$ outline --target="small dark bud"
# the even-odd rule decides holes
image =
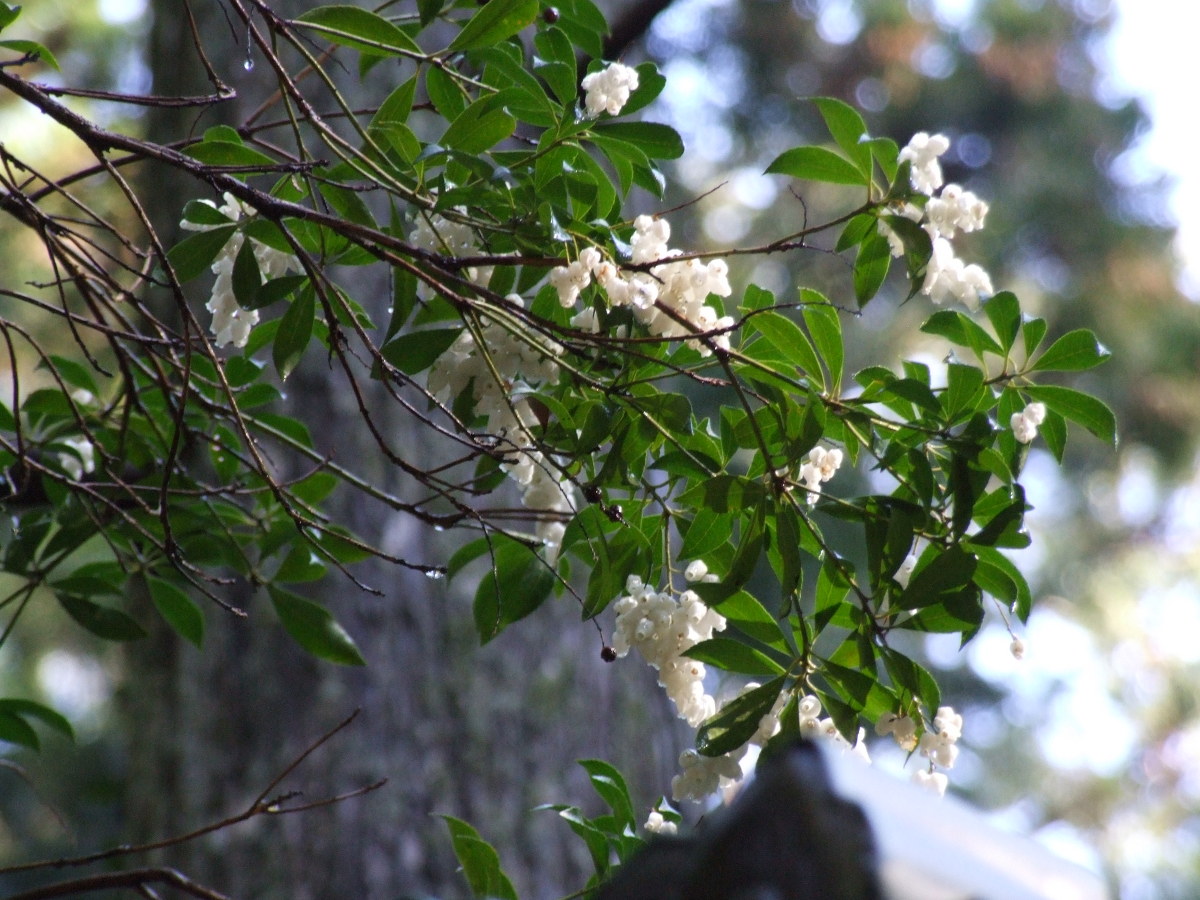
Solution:
[[[600,654],[603,661],[607,663],[614,662],[617,658],[617,653],[613,647],[607,645],[603,646]]]
[[[547,7],[542,14],[543,21],[549,24],[554,24],[559,20],[560,16],[559,11],[554,7]]]
[[[590,503],[599,503],[602,499],[602,494],[599,488],[595,484],[590,484],[584,487],[583,491],[585,499]]]

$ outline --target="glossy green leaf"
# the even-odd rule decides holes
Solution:
[[[184,152],[189,156],[209,166],[220,168],[259,170],[269,170],[277,166],[277,161],[259,151],[240,143],[224,141],[204,141],[186,148]]]
[[[40,750],[40,742],[34,729],[21,717],[11,712],[0,711],[0,740],[26,747],[35,751]]]
[[[783,358],[802,372],[817,380],[825,387],[825,375],[814,347],[807,334],[793,321],[778,313],[768,312],[749,317],[746,321],[746,327],[759,332],[782,354]]]
[[[509,878],[502,870],[498,854],[492,846],[486,842],[472,826],[460,819],[447,815],[441,815],[450,833],[454,851],[475,900],[517,900],[517,895]]]
[[[487,643],[498,635],[508,626],[534,612],[548,596],[556,583],[554,569],[539,555],[526,545],[502,536],[494,536],[493,541],[492,567],[481,580],[475,594],[473,608],[475,625],[482,643]]]
[[[313,289],[309,288],[300,291],[290,305],[280,321],[273,348],[273,361],[280,378],[286,380],[300,360],[312,337],[315,313],[315,298]]]
[[[399,335],[384,346],[380,352],[387,361],[406,374],[413,375],[430,367],[454,342],[463,332],[461,328],[450,328],[415,331]]]
[[[539,12],[539,0],[489,0],[465,25],[447,49],[452,52],[477,49],[498,43],[533,23]]]
[[[366,9],[348,5],[331,5],[309,10],[296,19],[332,43],[375,55],[400,55],[421,54],[420,48],[404,31],[387,19]]]
[[[784,673],[784,668],[763,653],[740,641],[722,637],[715,637],[695,645],[683,654],[688,657],[704,663],[713,665],[725,671],[756,676],[775,676]]]
[[[1031,366],[1031,371],[1079,371],[1093,368],[1107,361],[1111,355],[1110,351],[1101,344],[1090,330],[1078,329],[1066,333],[1053,343]]]
[[[59,63],[53,53],[44,45],[35,41],[20,39],[0,40],[0,46],[22,54],[31,56],[44,63],[56,71],[61,71]]]
[[[841,324],[838,311],[818,292],[805,288],[800,291],[800,298],[803,305],[802,315],[817,351],[824,361],[829,373],[831,382],[830,389],[833,394],[840,392],[843,374],[844,356]]]
[[[875,231],[868,234],[860,245],[853,271],[853,282],[856,299],[860,307],[864,306],[877,294],[887,275],[892,259],[889,242],[881,233]]]
[[[197,647],[202,647],[205,625],[203,614],[195,602],[179,587],[164,580],[151,577],[147,582],[151,598],[155,606],[164,619],[174,630]]]
[[[247,308],[255,301],[262,284],[262,280],[257,260],[253,251],[253,246],[251,240],[243,240],[235,259],[232,276],[232,284],[235,298],[240,306]]]
[[[0,713],[12,715],[24,718],[34,718],[73,741],[76,737],[69,721],[61,714],[55,710],[36,702],[24,699],[12,698],[0,699]]]
[[[758,729],[760,720],[770,711],[785,684],[785,676],[780,676],[726,703],[718,713],[704,722],[697,733],[696,748],[701,754],[712,757],[720,756],[745,744]]]
[[[171,266],[180,282],[186,282],[206,271],[236,230],[232,225],[195,233],[188,236],[173,247],[167,254]]]
[[[766,493],[763,484],[743,477],[723,474],[696,485],[691,488],[680,497],[680,502],[691,507],[704,508],[718,513],[735,512],[754,508],[765,499]]]
[[[286,632],[305,650],[318,658],[341,665],[364,666],[366,662],[352,638],[325,607],[298,595],[274,586],[268,586],[268,592],[275,611]]]
[[[864,175],[869,175],[871,166],[871,149],[865,142],[868,135],[865,123],[860,114],[852,107],[840,100],[828,97],[817,97],[813,102],[817,105],[831,135],[842,150],[854,163]]]
[[[579,764],[587,773],[592,786],[610,808],[616,820],[616,832],[635,829],[638,825],[628,787],[620,771],[609,763],[596,759],[579,759]]]
[[[652,159],[674,159],[682,156],[684,149],[682,138],[673,128],[659,123],[618,121],[620,122],[607,122],[594,126],[594,132],[610,139],[634,145]]]
[[[946,595],[957,592],[971,580],[977,565],[977,557],[956,545],[952,545],[937,555],[912,575],[908,586],[897,599],[898,607],[905,609],[918,609],[936,604],[944,600]]]
[[[941,336],[960,346],[973,350],[981,358],[986,351],[1002,357],[1005,352],[992,336],[970,318],[955,310],[943,310],[935,313],[920,327],[922,332]]]
[[[806,146],[791,149],[778,156],[766,169],[766,174],[780,174],[803,180],[861,186],[866,186],[869,178],[853,164],[841,156],[826,148],[814,146]]]
[[[1008,352],[1015,342],[1022,323],[1019,301],[1011,291],[1001,291],[985,302],[983,308],[996,333],[1004,352]]]
[[[138,623],[126,614],[110,607],[100,605],[86,598],[56,591],[56,597],[67,612],[78,624],[93,634],[106,640],[117,641],[128,641],[144,638],[147,634]]]
[[[1025,388],[1026,393],[1035,400],[1043,402],[1048,409],[1082,426],[1101,440],[1114,446],[1117,442],[1116,419],[1111,409],[1102,401],[1092,396],[1070,388],[1052,385],[1032,385]]]
[[[516,120],[503,109],[495,108],[491,97],[476,101],[470,105],[450,125],[440,140],[443,146],[471,154],[482,153],[510,136],[516,127]]]

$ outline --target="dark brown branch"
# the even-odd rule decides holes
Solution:
[[[178,889],[191,896],[205,900],[231,900],[227,896],[193,881],[176,870],[168,868],[147,868],[120,872],[99,874],[67,880],[10,896],[7,900],[46,900],[52,898],[74,896],[117,888],[139,889],[151,883],[164,884]]]

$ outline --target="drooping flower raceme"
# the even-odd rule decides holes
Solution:
[[[810,506],[815,504],[820,494],[820,485],[832,479],[843,462],[843,452],[837,448],[829,449],[817,446],[810,451],[806,461],[800,466],[799,479],[808,491],[807,499]]]
[[[1012,415],[1010,422],[1016,440],[1024,444],[1029,444],[1036,438],[1039,426],[1045,421],[1046,409],[1043,403],[1035,402],[1030,404],[1021,411]]]
[[[216,276],[211,295],[206,307],[212,314],[211,330],[217,347],[230,343],[239,348],[246,346],[252,328],[260,321],[258,311],[244,309],[238,304],[233,288],[233,273],[235,261],[246,237],[239,231],[234,231],[212,264],[211,269]],[[252,250],[261,276],[265,282],[280,277],[289,271],[302,269],[295,256],[271,247],[250,237]],[[224,193],[224,205],[217,207],[211,200],[200,201],[214,208],[232,223],[254,215],[254,210],[229,193]],[[200,223],[185,219],[180,223],[183,230],[208,231],[223,225]]]
[[[945,154],[950,146],[950,141],[946,136],[939,134],[930,135],[925,132],[918,132],[899,153],[898,161],[902,163],[907,161],[912,163],[910,176],[912,187],[919,192],[929,195],[943,185],[943,175],[938,158]]]
[[[728,280],[728,265],[722,260],[670,260],[680,252],[669,248],[670,227],[665,219],[642,215],[635,219],[630,263],[636,265],[665,260],[648,271],[624,271],[590,247],[582,251],[577,260],[551,270],[549,277],[563,307],[570,308],[575,305],[582,290],[594,280],[603,289],[611,307],[629,307],[635,319],[653,335],[668,338],[682,337],[699,332],[721,331],[707,341],[692,337],[685,343],[705,356],[711,355],[712,348],[729,349],[729,332],[736,320],[729,316],[718,316],[715,308],[706,303],[709,294],[727,298],[733,292]],[[599,323],[592,308],[588,307],[572,319],[573,327],[592,332],[598,331]]]
[[[532,431],[538,421],[525,394],[558,378],[559,370],[556,360],[564,348],[553,340],[525,332],[515,318],[484,323],[478,343],[475,333],[466,328],[428,371],[427,390],[441,402],[449,403],[469,389],[476,413],[487,417],[486,431],[500,438],[499,450],[504,456],[503,471],[522,488],[522,502],[527,508],[562,514],[564,518],[576,509],[575,487],[561,476],[561,467],[536,449]],[[550,560],[555,557],[566,526],[556,517],[540,521],[536,529]],[[513,306],[523,307],[523,299],[517,294],[506,298]]]
[[[943,175],[938,159],[949,149],[950,141],[943,135],[915,134],[899,155],[899,160],[912,162],[911,183],[914,190],[929,197],[923,209],[911,202],[894,209],[894,213],[922,224],[932,242],[932,253],[921,290],[937,304],[958,300],[972,310],[978,308],[980,298],[994,293],[989,274],[977,264],[967,264],[957,257],[950,242],[959,231],[970,232],[983,228],[989,205],[971,192],[956,184],[943,184]],[[880,219],[879,230],[887,237],[893,256],[902,256],[905,250],[904,242],[887,223]]]
[[[668,590],[660,591],[647,585],[637,576],[630,576],[626,583],[626,593],[613,604],[617,616],[612,645],[618,656],[623,657],[634,647],[649,664],[658,670],[660,683],[676,706],[679,716],[695,727],[716,712],[714,697],[705,693],[703,681],[706,673],[704,664],[682,655],[689,649],[725,627],[725,618],[707,607],[694,591],[686,590],[677,596]]]
[[[944,773],[935,772],[934,766],[946,769],[954,767],[959,751],[957,744],[962,735],[963,719],[951,706],[939,707],[933,723],[935,730],[927,730],[921,737],[917,746],[921,754],[930,760],[930,767],[926,770],[918,770],[913,777],[914,782],[939,794],[944,794],[948,781]]]
[[[618,115],[629,99],[631,93],[637,89],[639,83],[637,70],[614,61],[601,71],[593,72],[584,77],[581,84],[585,92],[584,105],[588,118],[597,118],[603,111],[613,116]]]

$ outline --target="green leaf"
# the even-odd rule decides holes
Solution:
[[[36,751],[40,749],[40,742],[35,731],[23,718],[12,713],[0,711],[0,740],[27,747]]]
[[[277,167],[277,161],[259,151],[240,143],[225,141],[203,141],[184,149],[187,155],[209,166],[220,168],[271,169]]]
[[[485,841],[473,827],[463,820],[447,815],[441,815],[450,832],[453,847],[474,898],[478,900],[518,900],[510,880],[501,868],[498,854],[492,846]]]
[[[914,573],[908,586],[898,598],[898,607],[905,609],[917,609],[939,604],[947,595],[956,593],[970,582],[977,565],[977,557],[957,545],[951,545]]]
[[[1020,330],[1022,320],[1019,302],[1011,291],[1001,291],[984,303],[983,308],[999,339],[1004,353],[1008,352],[1013,345]]]
[[[691,507],[707,509],[717,513],[736,512],[754,508],[765,499],[766,493],[762,483],[740,476],[722,474],[694,486],[681,495],[680,502]]]
[[[751,675],[774,676],[783,674],[784,668],[765,654],[740,641],[722,637],[715,637],[697,644],[682,654],[701,662],[712,665],[729,672]]]
[[[489,0],[466,24],[448,47],[448,51],[455,52],[477,49],[499,43],[532,23],[539,14],[539,0]]]
[[[778,313],[770,312],[755,315],[746,319],[746,325],[762,334],[772,346],[782,354],[783,358],[805,374],[821,382],[823,387],[829,387],[824,384],[825,375],[814,347],[809,338],[795,322]]]
[[[147,582],[152,601],[164,619],[174,630],[198,648],[202,647],[205,625],[203,614],[195,602],[179,587],[161,579],[150,577]]]
[[[830,150],[815,145],[790,149],[779,156],[766,169],[766,174],[784,174],[798,179],[829,183],[866,186],[869,178],[852,163]]]
[[[823,295],[813,290],[805,288],[800,291],[801,301],[804,305],[802,314],[817,351],[824,360],[832,381],[831,390],[835,395],[841,388],[844,357],[841,325],[838,312]]]
[[[316,31],[332,43],[371,54],[396,56],[421,53],[420,48],[409,35],[387,19],[365,9],[347,5],[332,5],[313,9],[301,15],[296,21]]]
[[[232,277],[232,284],[235,298],[240,306],[247,308],[257,299],[257,295],[262,285],[262,280],[257,260],[254,254],[252,242],[244,239],[234,262]]]
[[[634,809],[627,785],[621,773],[612,765],[604,761],[596,759],[584,759],[578,761],[588,774],[592,786],[611,809],[617,821],[617,827],[614,831],[620,832],[626,829],[635,830],[638,824],[634,814]]]
[[[744,589],[720,600],[713,605],[729,624],[748,637],[769,646],[780,646],[783,634],[779,623],[758,599]],[[706,588],[720,586],[702,583],[691,586],[703,595]]]
[[[984,329],[971,319],[960,312],[952,310],[942,310],[932,315],[921,327],[922,332],[941,336],[960,346],[973,350],[981,358],[986,351],[1002,357],[1006,352]]]
[[[233,225],[233,221],[220,211],[211,203],[198,200],[189,200],[184,208],[183,216],[186,221],[209,226]]]
[[[492,568],[481,580],[475,594],[473,608],[475,625],[482,643],[486,644],[497,636],[509,625],[527,616],[536,610],[550,593],[556,581],[554,570],[545,560],[526,545],[498,534],[493,540]]]
[[[763,716],[769,713],[784,686],[786,677],[782,675],[730,701],[715,715],[704,722],[697,733],[696,748],[701,754],[712,757],[720,756],[745,744],[755,733]]]
[[[405,374],[412,375],[429,368],[454,342],[463,331],[462,327],[409,332],[396,337],[381,349],[382,356],[390,363]]]
[[[310,288],[299,292],[280,321],[273,346],[273,361],[281,379],[286,380],[300,360],[312,336],[315,314],[315,291]]]
[[[1048,385],[1030,385],[1023,390],[1034,399],[1043,402],[1048,409],[1082,426],[1098,438],[1115,447],[1117,442],[1116,419],[1111,409],[1099,399],[1079,391],[1065,387]]]
[[[123,612],[106,606],[102,606],[82,597],[56,591],[56,597],[67,612],[79,625],[99,637],[113,641],[128,641],[144,638],[146,633],[137,622]]]
[[[352,638],[323,606],[295,594],[274,586],[268,586],[268,592],[277,616],[287,633],[305,650],[318,658],[341,665],[364,666],[366,662]]]
[[[40,62],[44,63],[57,71],[61,71],[58,61],[52,52],[41,43],[29,40],[16,39],[0,41],[0,46],[16,51],[24,55],[36,56]]]
[[[195,233],[185,238],[173,247],[167,254],[168,260],[179,281],[186,282],[206,271],[236,230],[234,226],[228,226]]]
[[[70,722],[62,715],[56,711],[39,703],[24,699],[6,698],[0,700],[0,713],[23,717],[33,717],[74,741],[75,735]]]
[[[866,125],[860,114],[852,107],[840,100],[828,97],[817,97],[813,101],[818,107],[827,127],[838,146],[852,159],[864,176],[869,176],[871,165],[871,148],[865,141],[867,134]]]
[[[1098,342],[1094,334],[1089,329],[1079,329],[1068,332],[1058,339],[1031,365],[1031,371],[1079,371],[1093,368],[1107,361],[1111,355],[1110,351]]]
[[[7,27],[19,17],[22,7],[18,6],[10,6],[6,3],[0,2],[0,31]]]
[[[503,110],[496,108],[492,97],[486,97],[472,103],[450,124],[440,141],[443,146],[471,154],[482,153],[510,136],[515,129],[516,119]]]
[[[892,257],[888,240],[876,230],[869,233],[861,243],[853,271],[853,280],[856,299],[860,307],[864,306],[877,294],[885,279],[890,268]]]
[[[594,126],[595,133],[604,137],[634,145],[652,159],[674,159],[682,156],[684,149],[682,138],[673,128],[659,123],[622,121],[620,122],[608,122]]]

